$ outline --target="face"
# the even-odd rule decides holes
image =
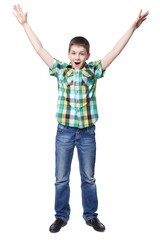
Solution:
[[[72,65],[74,69],[78,70],[82,68],[84,65],[86,61],[89,57],[91,55],[87,53],[86,49],[82,46],[76,45],[72,45],[69,54],[68,52],[68,56]]]

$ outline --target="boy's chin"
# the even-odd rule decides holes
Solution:
[[[72,65],[73,68],[77,70],[78,70],[82,67],[80,66],[78,66]]]

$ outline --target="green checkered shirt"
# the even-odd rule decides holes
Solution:
[[[56,77],[58,81],[57,80],[58,86],[58,96],[56,116],[58,122],[64,125],[72,127],[84,128],[93,125],[98,119],[98,114],[96,100],[96,83],[97,79],[103,77],[106,71],[102,71],[101,64],[101,60],[88,63],[86,63],[82,69],[77,70],[73,69],[72,65],[60,61],[54,58],[54,63],[52,69],[49,69],[49,74]]]

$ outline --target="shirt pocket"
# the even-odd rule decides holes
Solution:
[[[90,82],[87,77],[83,76],[82,77],[82,86],[86,87],[88,89],[90,86],[91,85]]]
[[[94,76],[94,72],[91,70],[86,71],[88,72],[84,71],[86,72],[82,72],[82,86],[84,86],[88,89],[90,90],[92,87],[95,81]]]
[[[61,84],[63,85],[64,89],[68,90],[67,89],[69,90],[71,86],[73,89],[73,78],[71,77],[64,77],[66,78],[62,77],[61,78]]]

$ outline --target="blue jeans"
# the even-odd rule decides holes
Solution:
[[[68,221],[70,214],[70,208],[69,201],[70,193],[69,180],[72,160],[73,156],[74,148],[76,145],[77,149],[79,162],[79,166],[81,178],[82,201],[83,211],[83,217],[86,221],[98,216],[96,212],[98,207],[98,203],[96,186],[95,182],[94,173],[96,154],[95,128],[94,123],[91,127],[83,128],[78,128],[65,126],[58,123],[57,130],[56,138],[56,142],[55,161],[56,159],[55,168],[55,175],[56,179],[55,186],[55,217],[60,218],[64,221]]]

